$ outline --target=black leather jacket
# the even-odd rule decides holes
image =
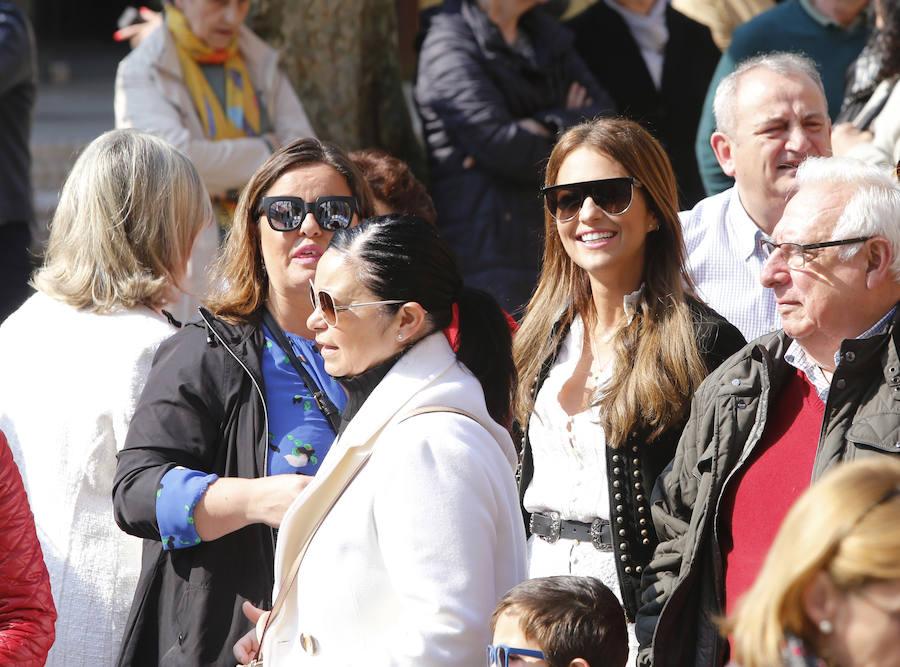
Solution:
[[[687,417],[684,421],[670,428],[650,444],[646,441],[642,426],[638,424],[624,448],[608,448],[606,459],[613,545],[621,592],[627,619],[633,623],[640,605],[641,575],[652,556],[657,540],[650,514],[650,494],[656,479],[672,458]],[[736,328],[707,306],[694,299],[688,298],[701,357],[710,372],[746,343]],[[519,490],[521,503],[534,473],[533,455],[525,423],[520,453],[521,467]],[[543,363],[532,387],[532,397],[536,396],[557,358],[568,331],[566,326],[555,350]],[[530,515],[523,507],[526,531],[529,531]]]

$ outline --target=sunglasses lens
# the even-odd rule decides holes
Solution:
[[[558,219],[567,220],[574,218],[579,213],[585,197],[584,191],[579,188],[575,189],[566,189],[558,191],[557,205],[556,209]]]
[[[593,184],[589,193],[596,205],[609,214],[616,215],[623,213],[631,204],[632,196],[632,183],[626,179],[610,179]]]
[[[502,647],[497,647],[496,652],[496,660],[495,664],[499,667],[507,667],[508,663],[508,656],[506,648]]]
[[[318,294],[319,305],[325,321],[328,325],[333,326],[336,324],[336,314],[334,301],[329,293],[321,291]]]
[[[319,225],[324,229],[328,231],[334,231],[338,229],[345,229],[349,227],[351,223],[353,215],[353,206],[349,201],[342,199],[339,200],[326,198],[322,198],[317,201],[316,215],[316,219]]]
[[[303,221],[303,211],[291,201],[283,200],[278,200],[272,202],[269,206],[268,214],[269,222],[273,229],[284,232],[288,232],[298,228]]]
[[[302,224],[303,215],[302,206],[299,206],[294,202],[287,200],[277,200],[270,203],[268,208],[267,215],[269,222],[273,229],[280,231],[292,231]]]

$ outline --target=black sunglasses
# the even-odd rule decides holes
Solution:
[[[552,217],[559,222],[566,222],[576,218],[586,197],[590,196],[594,203],[606,213],[610,215],[621,215],[629,209],[632,202],[634,187],[641,187],[641,183],[634,177],[621,177],[545,187],[541,190],[547,209]]]
[[[323,230],[332,231],[349,227],[358,208],[357,199],[352,196],[320,196],[313,202],[306,202],[302,198],[289,196],[279,196],[275,197],[263,197],[256,215],[265,214],[272,229],[283,232],[293,231],[300,227],[306,215],[312,212],[318,224]]]

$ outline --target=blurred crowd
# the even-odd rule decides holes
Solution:
[[[849,667],[899,666],[900,507],[900,4],[893,0],[450,0],[422,3],[411,101],[403,93],[394,3],[253,3],[249,0],[173,0],[123,13],[114,39],[131,43],[115,77],[115,126],[81,151],[61,190],[42,256],[29,254],[34,217],[29,141],[37,84],[36,42],[28,17],[15,0],[0,0],[0,465],[0,665],[449,665]]]

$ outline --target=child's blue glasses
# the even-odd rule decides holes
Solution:
[[[519,656],[534,657],[540,659],[545,659],[544,654],[540,651],[528,649],[516,648],[504,645],[488,645],[486,648],[487,667],[509,667],[509,662],[510,656]]]

